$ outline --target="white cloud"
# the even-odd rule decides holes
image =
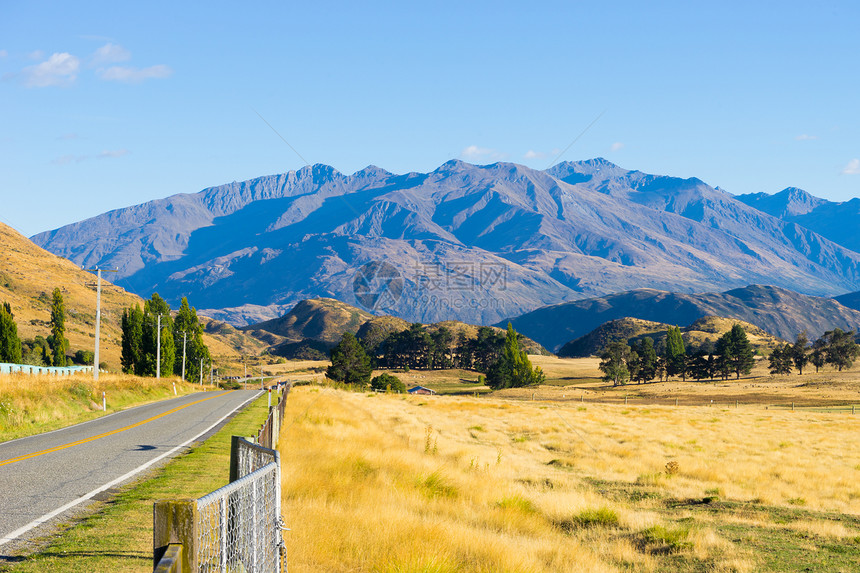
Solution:
[[[524,155],[524,159],[543,159],[548,157],[548,154],[544,152],[540,152],[529,149]]]
[[[794,138],[797,141],[807,141],[818,140],[819,138],[818,136],[814,135],[804,134],[799,135]]]
[[[80,65],[78,58],[67,53],[53,53],[49,59],[37,65],[27,67],[21,72],[22,81],[26,87],[45,87],[69,85],[75,81]]]
[[[127,61],[131,58],[130,52],[118,44],[108,43],[95,51],[91,59],[93,65],[98,66]]]
[[[460,156],[464,159],[472,161],[487,160],[499,161],[507,158],[507,154],[500,152],[497,150],[488,148],[484,148],[474,145],[470,145],[462,150]]]
[[[27,54],[27,58],[33,60],[40,60],[44,59],[44,51],[40,50],[36,50]]]
[[[97,158],[114,158],[121,157],[128,154],[130,152],[126,149],[119,149],[117,150],[105,150],[98,154]]]
[[[613,152],[619,151],[625,147],[624,143],[620,142],[615,142],[611,145],[610,150]]]
[[[847,175],[856,175],[860,174],[860,159],[856,158],[850,161],[843,169],[841,173]]]
[[[172,75],[173,71],[169,66],[163,65],[156,65],[145,68],[138,68],[127,66],[112,66],[106,69],[101,69],[96,72],[101,79],[108,81],[117,81],[127,83],[138,83],[150,79],[161,79],[166,78]]]

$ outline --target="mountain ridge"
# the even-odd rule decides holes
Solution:
[[[186,295],[198,302],[202,313],[239,325],[277,317],[300,300],[329,296],[377,313],[384,311],[419,323],[453,319],[486,324],[547,305],[646,286],[660,289],[698,292],[772,282],[808,293],[829,295],[860,289],[860,255],[794,222],[785,221],[756,209],[694,178],[683,179],[629,171],[600,158],[583,162],[563,162],[544,172],[507,162],[478,166],[452,159],[429,173],[394,174],[372,165],[349,176],[320,163],[291,172],[222,185],[114,211],[33,237],[34,242],[81,265],[120,268],[118,282],[136,292],[157,292],[172,302]],[[373,263],[388,263],[399,276],[399,290],[385,308],[364,305],[354,290],[359,273]]]

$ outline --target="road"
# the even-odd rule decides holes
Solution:
[[[162,459],[173,455],[211,429],[237,409],[260,394],[260,390],[237,390],[225,392],[203,392],[137,407],[56,431],[11,441],[0,444],[0,546],[21,536],[56,516],[112,487],[120,484]]]

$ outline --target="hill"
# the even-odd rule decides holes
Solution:
[[[860,311],[860,291],[856,292],[850,293],[834,297],[834,299],[844,306]]]
[[[507,162],[481,166],[451,160],[430,173],[394,174],[372,166],[347,176],[325,164],[174,196],[115,211],[33,237],[38,244],[81,265],[119,267],[118,283],[141,294],[157,291],[174,305],[185,294],[209,315],[239,325],[277,318],[299,301],[320,296],[335,298],[371,311],[426,323],[450,320],[489,324],[542,306],[643,287],[684,292],[720,290],[756,283],[774,284],[815,295],[831,295],[860,289],[860,255],[798,224],[772,216],[694,178],[682,179],[627,170],[601,159],[564,163],[543,172]]]
[[[598,355],[614,340],[623,340],[629,343],[640,338],[649,337],[659,346],[665,344],[666,332],[669,327],[674,325],[626,317],[607,322],[585,335],[562,346],[558,353],[559,357],[582,357]],[[763,354],[769,353],[772,348],[783,341],[767,333],[757,326],[743,321],[713,316],[706,316],[681,329],[684,342],[687,347],[699,347],[707,342],[714,343],[736,323],[743,327],[753,348]]]
[[[860,311],[848,308],[829,298],[807,296],[789,290],[771,286],[753,285],[720,293],[687,294],[646,289],[641,289],[546,307],[511,319],[516,330],[534,339],[548,348],[556,349],[565,343],[585,335],[606,322],[626,317],[675,325],[688,324],[707,316],[718,316],[747,322],[780,339],[793,340],[800,331],[806,330],[810,338],[816,338],[825,331],[838,327],[844,330],[857,330],[860,325]]]
[[[317,298],[300,301],[286,314],[278,318],[241,328],[241,330],[253,333],[261,331],[273,334],[292,342],[310,339],[335,344],[340,340],[345,332],[355,334],[362,325],[373,317],[370,313],[334,299],[326,298]]]
[[[333,299],[319,298],[301,301],[283,317],[240,328],[258,339],[264,339],[270,341],[272,353],[292,359],[326,358],[328,350],[340,341],[344,333],[349,332],[357,335],[367,347],[374,348],[390,334],[407,330],[411,323],[394,316],[373,316],[362,310]],[[455,340],[461,333],[470,338],[475,338],[480,327],[457,321],[445,321],[425,325],[428,332],[432,333],[443,327],[448,328],[453,334]],[[547,350],[531,339],[524,338],[520,346],[530,354],[548,354]],[[502,328],[490,327],[501,333]]]
[[[93,351],[96,308],[96,278],[94,274],[84,271],[73,263],[46,251],[4,224],[0,223],[0,302],[10,302],[17,323],[19,336],[22,340],[50,334],[50,312],[51,294],[55,287],[62,291],[66,312],[66,336],[69,340],[72,353],[77,350]],[[144,300],[105,279],[112,274],[105,273],[102,280],[100,361],[107,362],[111,369],[118,370],[120,366],[121,316],[124,309],[134,305],[142,305]],[[244,335],[235,336],[235,329],[226,325],[207,325],[206,343],[214,355],[231,355],[241,351],[258,353],[265,345]],[[225,328],[233,333],[218,335],[217,328]]]

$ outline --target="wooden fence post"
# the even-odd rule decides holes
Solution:
[[[229,484],[239,479],[239,441],[243,438],[234,435],[231,438],[230,463],[229,468]]]
[[[181,544],[183,548],[181,555],[181,572],[197,572],[197,501],[193,499],[174,499],[172,500],[156,500],[153,509],[153,566],[157,565],[170,544]]]

